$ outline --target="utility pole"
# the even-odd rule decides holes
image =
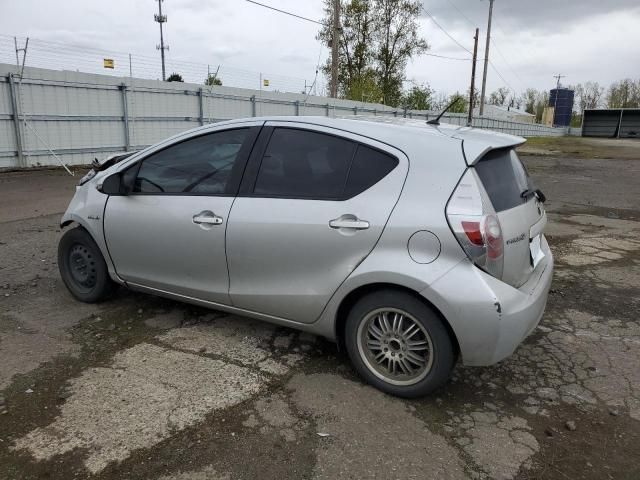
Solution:
[[[556,126],[556,114],[557,102],[559,93],[560,83],[560,79],[565,77],[565,75],[558,74],[553,77],[557,79],[556,88],[556,93],[554,101],[554,108],[552,126]]]
[[[470,89],[469,108],[467,126],[471,126],[472,124],[474,104],[475,86],[475,79],[477,56],[477,51],[479,35],[479,30],[477,27],[475,31],[474,41],[474,45],[472,65],[472,69]]]
[[[333,0],[333,24],[332,47],[331,79],[331,90],[330,94],[332,98],[336,98],[338,89],[338,71],[339,53],[340,31],[340,0]]]
[[[161,52],[162,72],[162,80],[165,81],[166,79],[165,64],[165,50],[169,50],[169,47],[164,45],[163,32],[163,23],[166,23],[167,19],[167,16],[162,14],[162,9],[161,5],[164,0],[157,0],[159,8],[159,13],[154,15],[155,22],[159,23],[160,29],[160,44],[155,47]]]
[[[483,79],[482,84],[480,104],[479,115],[482,116],[484,108],[486,91],[486,83],[489,54],[491,27],[493,7],[494,0],[489,0],[489,9],[488,24],[486,38],[485,54],[484,63]]]

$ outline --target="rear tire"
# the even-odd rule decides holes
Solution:
[[[115,285],[109,275],[106,264],[99,248],[89,233],[83,227],[76,227],[66,232],[60,240],[58,248],[58,265],[62,279],[70,293],[77,299],[83,302],[92,303],[101,301],[109,297],[115,289]]]
[[[428,305],[406,292],[389,289],[371,293],[358,300],[349,313],[345,328],[345,341],[347,351],[356,371],[370,384],[387,393],[397,396],[408,398],[420,397],[429,394],[446,383],[455,362],[454,347],[447,331],[440,318]]]

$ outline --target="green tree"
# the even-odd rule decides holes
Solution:
[[[640,79],[636,81],[628,78],[612,83],[608,90],[606,100],[608,108],[640,108]]]
[[[427,83],[422,85],[415,85],[403,94],[400,100],[399,106],[413,110],[432,110],[432,96],[434,92]]]
[[[372,75],[372,52],[370,47],[372,40],[373,18],[370,0],[352,0],[341,4],[341,34],[339,40],[339,55],[338,88],[339,96],[351,99],[358,100],[364,85],[369,85]],[[334,33],[332,21],[333,14],[332,0],[325,0],[325,18],[324,25],[318,33],[317,38],[322,41],[330,48],[334,40]],[[322,68],[323,72],[329,79],[331,84],[331,59],[330,57]],[[352,93],[355,97],[351,97]]]
[[[449,108],[448,113],[466,113],[468,110],[469,102],[467,97],[457,92],[449,97],[448,102],[450,103],[455,101],[453,100],[458,100]]]
[[[372,70],[367,70],[353,77],[348,85],[344,85],[344,96],[349,99],[365,102],[378,103],[382,103],[383,99],[383,93],[377,82],[375,72]]]
[[[205,80],[204,85],[211,86],[223,86],[222,82],[219,78],[214,75],[210,74],[209,73],[207,77]]]
[[[425,39],[420,37],[418,20],[422,7],[420,1],[406,0],[375,0],[374,5],[375,20],[374,38],[375,42],[374,51],[375,68],[378,78],[378,83],[383,93],[383,103],[396,106],[401,98],[403,78],[408,61],[413,57],[427,51],[429,47]]]
[[[166,81],[169,82],[182,82],[184,81],[182,77],[179,73],[173,72],[167,79]]]
[[[412,57],[425,51],[428,47],[426,41],[418,36],[418,20],[420,12],[420,2],[416,0],[348,0],[341,3],[341,15],[340,22],[338,88],[339,96],[354,100],[362,100],[363,96],[369,98],[374,98],[383,103],[396,106],[400,101],[402,94],[402,83],[407,63]],[[325,11],[324,26],[320,29],[317,38],[331,48],[334,34],[332,23],[332,0],[325,0]],[[322,68],[324,74],[330,78],[331,72],[331,61],[330,57]]]

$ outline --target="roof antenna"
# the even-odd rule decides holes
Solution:
[[[440,125],[440,118],[455,104],[459,101],[462,97],[458,95],[454,100],[447,105],[437,117],[431,120],[429,120],[425,123],[432,125]]]

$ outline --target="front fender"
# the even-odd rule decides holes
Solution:
[[[117,283],[123,284],[124,282],[117,274],[106,244],[103,226],[103,217],[108,200],[108,196],[98,191],[95,187],[95,178],[93,180],[83,185],[76,188],[76,192],[61,220],[60,224],[61,228],[65,228],[72,223],[76,223],[86,230],[91,236],[99,248],[107,266],[110,277]]]

